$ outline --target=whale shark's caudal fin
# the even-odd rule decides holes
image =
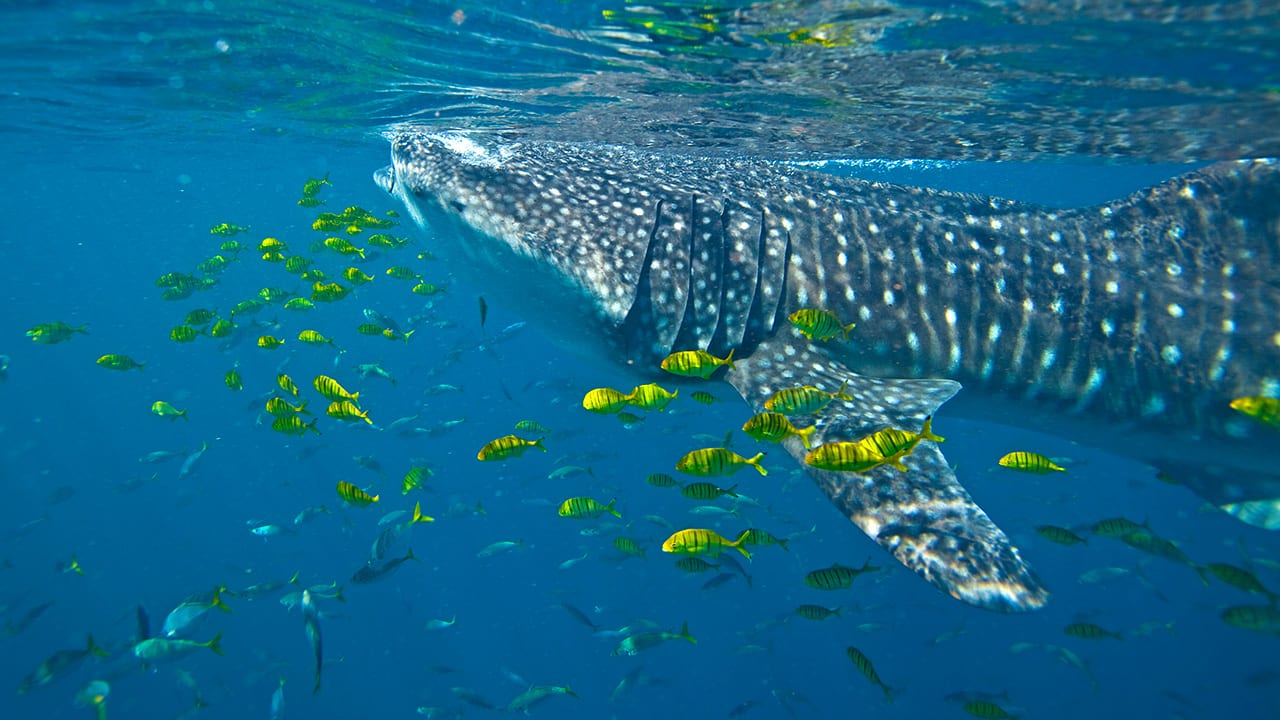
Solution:
[[[903,461],[909,470],[905,473],[885,464],[866,473],[824,471],[805,465],[806,470],[843,514],[901,563],[953,597],[984,609],[1012,612],[1039,608],[1049,595],[1005,535],[973,501],[958,481],[936,444],[924,440]],[[857,375],[841,365],[780,337],[763,344],[749,358],[739,359],[727,379],[758,412],[771,393],[790,386],[812,385],[833,393],[845,382],[850,401],[835,400],[818,415],[812,444],[858,440],[886,427],[919,432],[925,420],[961,388],[957,382],[941,379],[879,379]],[[783,444],[803,465],[806,452],[799,437],[789,437]]]

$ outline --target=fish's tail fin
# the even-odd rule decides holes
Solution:
[[[764,452],[759,452],[754,456],[746,460],[747,464],[751,465],[761,476],[767,476],[768,474],[767,470],[760,464],[765,454]]]
[[[86,653],[101,657],[108,657],[109,653],[107,650],[96,644],[96,643],[91,633],[86,638]]]
[[[616,502],[616,498],[613,498],[605,505],[604,510],[609,513],[616,517],[621,518],[621,514],[615,507]]]
[[[683,622],[682,627],[678,635],[679,638],[684,639],[691,643],[696,644],[697,642],[696,638],[690,634],[687,621]]]
[[[206,645],[210,650],[219,655],[224,655],[221,645],[221,640],[223,633],[219,631]]]

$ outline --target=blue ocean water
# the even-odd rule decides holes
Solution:
[[[351,262],[312,248],[316,213],[360,205],[379,216],[398,208],[369,179],[388,159],[381,128],[410,117],[404,49],[422,27],[422,60],[464,63],[462,79],[507,71],[537,86],[586,62],[573,53],[548,57],[443,51],[426,40],[457,25],[446,5],[346,5],[351,14],[393,8],[403,20],[383,37],[360,25],[324,25],[324,5],[253,26],[210,5],[134,5],[128,12],[91,4],[8,8],[15,31],[4,66],[10,85],[1,125],[9,160],[0,199],[4,269],[0,353],[8,358],[0,420],[0,623],[0,717],[87,717],[74,698],[88,680],[108,680],[107,714],[116,718],[271,717],[271,696],[283,679],[287,717],[486,717],[508,703],[534,685],[568,685],[579,697],[551,697],[531,711],[541,717],[882,717],[967,717],[959,693],[989,693],[1008,713],[1024,717],[1275,717],[1280,685],[1276,638],[1224,625],[1221,609],[1265,600],[1103,537],[1065,548],[1036,535],[1038,524],[1077,528],[1114,515],[1147,522],[1197,561],[1248,565],[1267,587],[1280,588],[1278,537],[1227,517],[1133,461],[1072,443],[1047,428],[936,418],[960,480],[1017,544],[1054,594],[1047,609],[1003,616],[960,605],[901,568],[836,512],[783,452],[766,448],[769,476],[735,475],[750,503],[718,502],[735,514],[709,521],[727,536],[752,525],[790,539],[787,549],[761,546],[723,586],[702,588],[715,574],[684,574],[659,549],[671,527],[703,526],[692,501],[644,482],[685,452],[740,425],[750,413],[726,383],[707,386],[719,401],[707,407],[684,398],[630,426],[581,411],[581,394],[597,385],[627,388],[641,381],[622,367],[585,360],[550,343],[535,321],[493,344],[501,330],[530,320],[524,308],[490,304],[483,329],[476,299],[484,294],[429,258],[433,237],[402,219],[390,232],[413,242],[356,265],[377,278],[342,301],[297,314],[275,303],[247,320],[232,341],[172,342],[168,333],[195,307],[227,312],[265,286],[303,293],[306,284],[247,249],[205,291],[178,302],[162,301],[157,276],[191,271],[227,238],[209,233],[220,222],[248,226],[243,243],[275,236],[334,276]],[[994,194],[1068,208],[1121,196],[1213,156],[1134,157],[1110,166],[1076,155],[1060,162],[889,164],[853,162],[853,175]],[[206,650],[149,668],[132,656],[138,606],[147,610],[153,632],[182,599],[224,584],[230,613],[211,612],[188,636],[202,642],[222,633],[222,657]],[[277,601],[288,588],[251,599],[233,592],[296,574],[304,585],[342,584],[345,601],[318,599],[324,642],[324,687],[313,694],[313,657],[300,612]],[[195,71],[222,39],[289,32],[335,40],[317,53],[257,53],[252,68]],[[389,552],[418,557],[376,584],[353,585],[386,514],[418,503],[437,521],[417,526]],[[291,437],[271,432],[260,411],[280,372],[291,374],[318,415],[321,434]],[[550,428],[545,447],[506,463],[478,464],[475,451],[525,418]],[[355,391],[378,428],[324,418],[310,379],[323,372]],[[612,655],[620,628],[644,624],[673,633],[686,623],[697,644],[675,639],[634,657]],[[1021,446],[1071,461],[1068,476],[1001,473],[994,459]],[[866,561],[883,568],[836,594],[806,587],[803,574],[836,562],[857,567]],[[88,634],[106,651],[20,694],[13,691],[58,651],[83,648]],[[600,11],[547,3],[512,6],[510,13],[568,27],[592,26]],[[558,518],[558,503],[578,494],[617,500],[622,520]],[[366,307],[417,328],[407,343],[356,333]],[[391,264],[410,266],[446,292],[426,299],[381,272]],[[55,346],[29,342],[27,329],[54,320],[88,329]],[[848,645],[864,651],[894,695],[891,704],[844,656]],[[282,536],[256,537],[249,529],[269,523],[290,527],[301,509],[320,505],[330,511]],[[371,508],[345,507],[333,489],[343,479],[381,495]],[[1068,638],[1062,628],[1084,620],[1121,633],[1122,640]],[[123,353],[147,364],[144,371],[112,372],[93,363],[104,353]],[[415,463],[432,468],[425,490],[401,495],[401,477]],[[319,209],[297,206],[303,182],[328,175]],[[840,615],[818,623],[794,616],[805,602],[841,608]],[[333,337],[344,352],[297,342],[303,328]],[[612,544],[622,534],[646,548],[644,559],[625,558]],[[186,410],[188,419],[169,421],[149,412],[158,399]],[[468,8],[477,23],[507,29],[505,17]],[[1079,581],[1086,571],[1122,568],[1102,585]],[[386,68],[339,83],[343,67]],[[183,478],[178,469],[205,442],[209,449]],[[277,351],[255,346],[259,333],[285,339]],[[499,540],[520,546],[485,558],[477,554]],[[139,458],[160,449],[178,458],[153,465]],[[235,367],[245,389],[228,390],[223,375]],[[375,362],[397,380],[357,374]],[[324,88],[300,89],[301,76],[327,78]],[[428,97],[421,106],[468,114]],[[27,625],[23,615],[49,601],[52,605]],[[583,625],[565,606],[580,610],[602,633]],[[745,453],[755,445],[738,432],[733,446]],[[591,472],[549,477],[570,464]],[[381,470],[362,468],[355,456],[373,457]],[[430,631],[428,621],[455,619],[456,625]],[[43,43],[47,57],[18,52]]]

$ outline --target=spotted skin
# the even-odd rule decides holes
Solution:
[[[776,390],[808,384],[833,393],[847,380],[850,400],[836,400],[817,416],[811,444],[858,439],[885,427],[916,428],[965,384],[977,390],[956,402],[978,416],[1027,417],[1073,430],[1121,422],[1160,442],[1139,442],[1142,436],[1099,433],[1129,452],[1182,475],[1179,480],[1218,503],[1275,491],[1275,452],[1237,440],[1229,456],[1252,470],[1245,483],[1195,482],[1198,468],[1185,458],[1147,457],[1148,448],[1171,449],[1170,433],[1229,439],[1250,431],[1226,404],[1232,397],[1280,394],[1280,319],[1280,290],[1267,274],[1280,258],[1280,173],[1274,161],[1223,163],[1098,208],[1055,212],[1007,201],[836,178],[774,163],[648,152],[618,147],[520,142],[519,137],[427,133],[408,128],[391,132],[392,164],[376,180],[436,233],[441,255],[487,290],[509,293],[513,305],[540,309],[571,346],[654,371],[670,352],[698,348],[721,356],[736,347],[736,367],[725,376],[757,412]],[[964,491],[936,444],[924,444],[905,460],[909,473],[880,467],[864,475],[807,470],[837,507],[898,560],[952,596],[984,608],[1011,611],[1039,607],[1048,594],[1008,539]],[[821,307],[858,324],[856,342],[813,344],[791,331],[786,316],[802,307]],[[782,442],[789,454],[803,459],[803,442],[794,436]]]

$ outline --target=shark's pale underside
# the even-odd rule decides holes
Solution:
[[[757,412],[774,390],[808,384],[833,392],[846,380],[852,397],[796,424],[817,423],[813,444],[858,439],[887,426],[914,430],[966,385],[954,404],[958,409],[1075,436],[1137,457],[1254,524],[1275,528],[1271,499],[1280,497],[1280,441],[1227,407],[1232,397],[1280,394],[1280,166],[1271,159],[1218,164],[1102,206],[1060,212],[1003,200],[834,177],[783,164],[596,145],[525,143],[489,136],[401,130],[391,132],[392,162],[376,179],[436,234],[436,251],[487,293],[503,295],[568,341],[643,370],[652,369],[671,351],[699,348],[739,358],[726,378]],[[883,466],[863,475],[805,469],[844,514],[903,564],[959,600],[999,611],[1043,606],[1048,593],[1004,534],[960,485],[936,443],[924,442],[905,460],[908,473]],[[858,325],[850,342],[811,343],[791,328],[786,315],[801,307],[825,308]],[[799,460],[805,450],[794,436],[784,445]]]

